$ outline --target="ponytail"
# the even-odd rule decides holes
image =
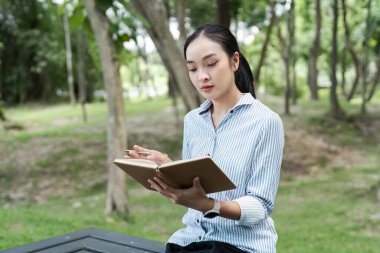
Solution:
[[[245,57],[240,53],[240,61],[239,66],[236,72],[235,73],[235,81],[236,85],[240,92],[245,93],[251,93],[251,94],[255,99],[256,97],[254,87],[254,78],[249,64]]]

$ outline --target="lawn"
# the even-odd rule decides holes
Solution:
[[[67,105],[38,105],[8,109],[6,113],[11,123],[18,127],[13,130],[0,133],[0,250],[93,226],[121,233],[165,242],[173,231],[182,226],[181,217],[186,209],[174,205],[150,191],[144,189],[129,179],[129,201],[131,209],[128,217],[104,214],[106,173],[105,165],[106,155],[106,104],[98,102],[87,106],[88,122],[82,123],[80,107]],[[378,252],[380,236],[380,175],[378,167],[378,145],[363,137],[360,142],[349,143],[361,134],[349,127],[330,128],[322,134],[325,121],[312,118],[292,116],[288,117],[282,116],[288,131],[313,133],[314,139],[288,138],[287,143],[291,148],[287,149],[282,177],[273,216],[279,237],[278,252],[294,253],[301,252],[315,253],[326,252]],[[181,143],[181,124],[176,121],[174,111],[169,108],[171,101],[162,97],[151,101],[126,101],[126,112],[128,120],[128,145],[138,143],[162,150],[179,159]],[[307,150],[293,149],[292,141],[309,141],[317,138],[330,140],[328,150],[339,153],[332,155],[341,158],[339,162],[323,156],[320,150]],[[299,163],[308,169],[300,173],[290,173],[293,157],[305,159],[308,163]],[[347,149],[354,154],[360,149],[360,162],[352,163],[341,153]],[[295,122],[302,128],[294,128]],[[342,138],[346,133],[350,138]]]

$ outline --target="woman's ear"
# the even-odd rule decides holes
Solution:
[[[237,71],[238,68],[240,63],[240,54],[237,52],[235,52],[232,57],[232,66],[234,71]]]

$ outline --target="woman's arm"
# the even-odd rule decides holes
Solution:
[[[151,187],[162,195],[169,199],[172,203],[177,204],[200,211],[204,213],[212,209],[214,205],[214,200],[207,197],[201,185],[198,176],[193,181],[193,187],[186,189],[177,189],[169,186],[162,181],[158,177],[148,181],[151,185]],[[221,203],[220,216],[226,218],[236,220],[240,220],[240,208],[239,204],[235,201],[222,201]]]

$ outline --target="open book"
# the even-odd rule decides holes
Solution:
[[[148,182],[148,179],[152,179],[157,176],[170,186],[177,188],[188,188],[192,186],[194,177],[199,176],[201,184],[206,193],[210,193],[229,190],[236,188],[236,187],[217,165],[214,162],[210,157],[201,157],[192,159],[175,161],[159,165],[147,159],[115,159],[114,163],[147,189],[153,190]]]

